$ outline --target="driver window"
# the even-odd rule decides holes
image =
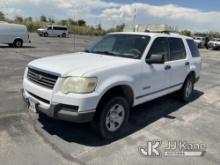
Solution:
[[[169,48],[168,38],[164,37],[158,37],[160,38],[156,38],[153,43],[149,52],[146,58],[146,59],[150,59],[152,54],[160,54],[165,55],[165,61],[167,61],[168,60]]]

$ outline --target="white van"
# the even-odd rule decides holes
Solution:
[[[11,24],[6,22],[0,22],[0,44],[7,44],[11,47],[22,47],[23,45],[23,43],[30,43],[31,41],[29,39],[29,34],[26,26],[22,25],[15,24]]]
[[[37,32],[39,35],[40,36],[48,37],[49,36],[59,37],[63,37],[65,38],[69,35],[68,28],[64,26],[51,25],[53,26],[49,26],[46,28],[41,28],[37,30]]]

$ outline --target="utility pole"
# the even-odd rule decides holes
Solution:
[[[135,7],[133,19],[134,31],[136,30],[136,23],[137,11],[136,4],[137,0],[135,0],[134,3]]]
[[[75,33],[73,29],[74,44],[74,51],[76,51],[76,35],[75,37],[76,33],[76,31]],[[76,12],[74,15],[74,20],[76,24],[77,24],[76,21]],[[73,26],[75,26],[74,24]],[[74,27],[73,28],[74,30]],[[77,26],[77,25],[76,25],[76,26]]]

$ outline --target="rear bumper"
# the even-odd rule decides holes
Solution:
[[[59,119],[66,121],[68,121],[78,123],[83,123],[92,121],[95,114],[95,110],[94,110],[90,112],[78,112],[78,107],[76,106],[72,106],[61,104],[51,104],[46,107],[47,106],[41,106],[41,101],[26,92],[23,89],[21,90],[23,99],[27,106],[28,108],[30,105],[29,99],[34,100],[36,107],[37,114],[38,113],[43,113],[48,116],[52,118]]]

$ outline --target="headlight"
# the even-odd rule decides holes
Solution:
[[[61,90],[64,94],[73,93],[90,93],[94,91],[96,87],[97,83],[97,78],[91,78],[75,77],[70,77],[65,79],[63,84],[61,88]]]

